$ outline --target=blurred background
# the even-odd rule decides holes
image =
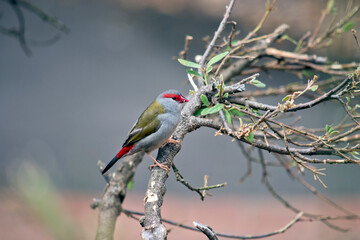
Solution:
[[[192,87],[186,83],[186,69],[175,60],[184,45],[185,35],[193,36],[188,56],[190,60],[205,51],[205,43],[201,38],[214,33],[224,13],[227,0],[150,0],[146,1],[138,0],[35,0],[31,2],[52,16],[56,16],[72,30],[69,34],[62,34],[57,42],[48,46],[39,46],[33,42],[52,39],[58,32],[31,13],[24,11],[26,22],[26,33],[32,53],[30,57],[26,56],[15,38],[0,34],[0,201],[0,232],[8,239],[94,239],[96,228],[97,212],[89,208],[93,198],[100,197],[105,183],[96,164],[99,159],[107,163],[119,150],[130,128],[141,113],[161,91],[168,89],[178,89],[186,95]],[[211,191],[212,195],[201,202],[199,197],[177,182],[172,172],[167,183],[167,192],[162,213],[163,217],[191,225],[193,220],[212,226],[215,231],[241,235],[260,234],[276,230],[287,224],[294,215],[273,199],[261,183],[261,167],[254,164],[252,174],[244,183],[239,184],[239,179],[246,171],[246,162],[236,143],[223,136],[214,137],[215,130],[204,128],[187,135],[183,143],[181,152],[176,156],[175,163],[184,177],[194,186],[202,186],[204,174],[209,175],[209,184],[228,183],[227,187]],[[259,34],[269,33],[282,23],[290,25],[289,36],[297,39],[316,26],[322,9],[326,6],[327,0],[279,1]],[[306,179],[327,196],[331,197],[348,209],[359,213],[360,187],[359,167],[352,165],[326,166],[325,189],[307,173]],[[270,180],[276,190],[299,208],[316,213],[338,213],[317,199],[301,185],[290,179],[283,169],[274,167],[271,171]],[[282,236],[276,236],[271,239],[360,239],[360,222],[339,222],[341,226],[352,229],[346,233],[339,233],[320,223],[299,223]],[[265,12],[265,0],[243,0],[237,2],[232,12],[231,19],[236,21],[242,37],[255,27]],[[347,62],[360,61],[360,53],[350,31],[335,40],[332,47],[316,53],[326,55],[331,59]],[[128,193],[123,207],[143,212],[143,199],[149,175],[150,158],[145,157],[136,174],[132,191]],[[343,112],[337,109],[330,112],[331,104],[324,104],[316,109],[316,114],[305,111],[301,124],[310,127],[324,127],[326,123],[333,124],[341,120]],[[122,215],[118,221],[116,239],[138,239],[141,229],[138,222]],[[0,25],[8,27],[17,27],[17,19],[9,4],[0,0]],[[264,73],[258,78],[269,86],[279,86],[298,79],[291,75],[274,72],[269,79]],[[174,228],[168,239],[206,239],[200,234]],[[343,15],[348,1],[336,1],[338,15]],[[275,104],[281,100],[282,96],[266,100]],[[359,34],[360,29],[358,24],[354,27]],[[356,16],[355,21],[359,21],[360,16]]]

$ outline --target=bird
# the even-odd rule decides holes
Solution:
[[[148,154],[155,164],[169,172],[169,168],[165,165],[157,162],[156,159],[151,156],[150,152],[162,146],[167,142],[174,143],[180,142],[171,138],[171,137],[180,120],[181,111],[183,106],[188,101],[178,90],[167,90],[158,95],[156,99],[151,103],[141,115],[129,132],[127,137],[121,149],[102,171],[103,175],[120,159],[125,156],[128,156],[142,151]]]

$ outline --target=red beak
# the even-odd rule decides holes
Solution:
[[[179,102],[181,103],[186,102],[190,101],[187,99],[183,96],[182,95]]]

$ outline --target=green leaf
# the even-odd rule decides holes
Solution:
[[[212,68],[213,70],[212,66],[208,66],[210,67],[207,67],[206,72],[207,73],[211,72]]]
[[[326,133],[331,135],[335,135],[339,133],[339,131],[334,130],[331,125],[326,124]]]
[[[210,60],[207,65],[207,67],[209,67],[223,59],[229,52],[230,51],[225,51],[227,52],[224,52],[215,56],[211,59]]]
[[[244,138],[247,140],[252,143],[254,139],[254,133],[252,132],[250,132],[248,136]]]
[[[226,93],[224,94],[224,98],[228,98],[228,95],[230,94]]]
[[[355,151],[353,151],[349,153],[355,158],[355,159],[360,160],[359,153]]]
[[[203,107],[199,109],[192,115],[196,117],[201,115],[202,111],[207,108],[209,107]]]
[[[251,107],[251,111],[259,116],[262,116],[262,114],[260,113],[258,109],[252,108]]]
[[[360,155],[358,152],[354,151],[351,151],[353,152],[349,152],[355,155]]]
[[[197,72],[191,69],[188,69],[186,70],[188,74],[189,73],[191,75],[198,76],[196,77],[201,77],[201,75]]]
[[[230,112],[235,116],[244,116],[244,113],[239,111],[238,109],[230,109]]]
[[[314,92],[318,89],[319,86],[317,85],[315,85],[311,87],[310,90]]]
[[[209,110],[212,108],[209,107],[205,107],[207,108],[203,108],[201,112],[201,116],[202,114],[203,116],[209,114]]]
[[[332,128],[331,125],[326,124],[326,131],[327,133],[331,133]]]
[[[133,188],[134,180],[133,179],[129,181],[127,187],[130,192]]]
[[[327,7],[327,11],[330,12],[334,11],[333,10],[335,0],[332,0],[328,1]]]
[[[266,87],[266,84],[265,84],[260,81],[256,79],[254,79],[249,82],[249,83],[257,87],[262,88]]]
[[[231,124],[232,122],[232,117],[230,113],[230,111],[225,109],[224,112],[225,119],[227,123]]]
[[[241,41],[239,40],[232,40],[231,43],[231,45],[236,45]]]
[[[288,95],[286,96],[281,100],[284,102],[286,102],[288,99],[289,101],[290,95]]]
[[[203,104],[208,107],[209,106],[209,102],[207,97],[203,94],[201,94],[200,98]]]
[[[198,64],[194,62],[189,61],[182,59],[178,59],[179,63],[185,66],[193,68],[199,68],[201,67],[200,64]]]
[[[352,21],[351,21],[347,23],[343,26],[342,31],[345,32],[346,32],[352,29],[355,25],[356,24]]]
[[[339,131],[333,130],[331,133],[331,135],[334,135],[339,134]]]
[[[331,11],[331,13],[335,15],[337,12],[337,8],[335,7],[333,7]]]
[[[208,114],[212,114],[216,113],[224,108],[224,104],[221,104],[219,103],[209,109],[207,113]]]
[[[281,38],[281,39],[290,41],[292,43],[295,45],[299,44],[298,43],[298,42],[286,34],[284,34]]]
[[[354,73],[350,73],[346,75],[350,78],[355,78],[356,74]]]

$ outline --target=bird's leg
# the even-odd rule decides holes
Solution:
[[[159,163],[155,158],[154,159],[150,153],[147,153],[148,156],[154,161],[155,165],[150,165],[150,167],[157,166],[163,169],[168,173],[170,172],[170,169],[164,164]]]
[[[172,138],[171,136],[166,142],[167,143],[181,143],[181,141],[173,139]]]
[[[181,143],[181,141],[173,139],[172,138],[171,136],[170,138],[163,143],[161,147],[165,146],[167,143],[171,143],[176,144],[177,143]]]

